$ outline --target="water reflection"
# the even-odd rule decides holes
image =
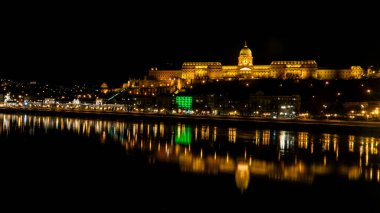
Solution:
[[[371,182],[380,183],[380,137],[372,137],[352,135],[342,135],[326,133],[320,134],[309,132],[301,132],[266,129],[256,129],[216,126],[203,124],[195,125],[180,123],[169,125],[162,122],[141,122],[117,121],[46,116],[0,114],[0,136],[10,136],[17,134],[23,134],[32,136],[41,131],[47,134],[51,132],[70,132],[83,136],[96,136],[102,144],[111,141],[120,143],[125,149],[127,153],[141,153],[147,156],[152,164],[158,161],[178,164],[180,171],[216,175],[221,173],[234,175],[237,188],[243,192],[248,189],[252,177],[269,179],[276,181],[288,181],[312,184],[317,177],[324,176],[339,176],[351,181],[365,180]]]
[[[241,162],[237,164],[237,168],[235,174],[235,178],[237,189],[238,187],[241,191],[241,192],[245,191],[248,187],[250,176],[249,165],[245,162]]]

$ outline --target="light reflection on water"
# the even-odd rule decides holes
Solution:
[[[204,124],[192,125],[182,123],[172,124],[166,124],[162,122],[138,122],[72,118],[47,116],[0,114],[0,135],[11,136],[15,134],[23,134],[33,136],[36,131],[43,131],[47,134],[52,131],[70,132],[83,136],[96,136],[102,144],[110,140],[120,143],[128,153],[140,152],[148,156],[152,165],[157,161],[178,164],[180,171],[213,175],[222,173],[234,175],[237,187],[242,191],[246,190],[249,186],[251,177],[260,177],[275,181],[286,181],[312,184],[317,177],[324,176],[329,176],[345,178],[351,181],[365,180],[369,182],[380,183],[380,137],[323,133],[288,131],[271,129],[239,128]]]

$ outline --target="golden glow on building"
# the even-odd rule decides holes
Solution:
[[[252,62],[254,57],[251,50],[245,42],[245,44],[239,53],[237,65],[223,65],[219,62],[183,62],[181,70],[159,70],[155,67],[149,71],[149,76],[155,79],[169,82],[174,79],[182,79],[187,82],[191,82],[198,79],[209,79],[213,80],[226,79],[224,80],[241,79],[268,78],[295,79],[303,79],[312,78],[324,80],[337,79],[357,79],[361,78],[365,71],[359,66],[353,66],[349,69],[319,69],[315,60],[291,61],[274,61],[269,65],[257,65]]]

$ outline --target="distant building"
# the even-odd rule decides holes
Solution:
[[[123,83],[122,87],[116,88],[109,88],[105,81],[101,86],[101,92],[105,95],[108,93],[120,93],[124,92],[129,95],[133,96],[137,95],[138,96],[156,96],[162,94],[166,94],[173,93],[178,90],[179,90],[183,87],[183,83],[181,79],[177,78],[178,79],[172,78],[167,81],[153,80],[149,80],[145,79],[141,80],[129,80],[125,83]]]
[[[246,43],[238,55],[238,65],[222,65],[221,62],[183,62],[181,70],[159,70],[155,67],[149,71],[149,76],[157,80],[166,81],[170,81],[174,79],[184,79],[188,84],[198,80],[210,79],[213,80],[222,79],[226,80],[239,79],[276,78],[285,79],[302,79],[313,78],[322,80],[339,79],[360,79],[366,72],[359,66],[353,66],[349,69],[319,69],[315,60],[289,61],[274,61],[269,65],[255,65],[252,52],[248,47]]]
[[[320,69],[316,70],[313,74],[313,78],[321,80],[341,79],[345,80],[352,79],[357,79],[361,78],[364,73],[364,69],[363,69],[359,66],[351,66],[351,68],[349,69]]]
[[[73,99],[73,102],[71,103],[79,105],[81,103],[79,99]]]
[[[95,105],[103,105],[104,100],[100,98],[96,98]]]
[[[47,105],[52,105],[56,103],[54,98],[45,98],[44,100],[44,104]]]
[[[267,96],[260,93],[249,95],[248,97],[240,99],[232,99],[225,96],[221,96],[212,94],[198,94],[190,96],[176,96],[176,102],[178,103],[178,98],[183,97],[191,98],[191,108],[197,112],[205,112],[206,114],[223,115],[234,115],[251,116],[260,117],[283,118],[295,118],[300,113],[301,99],[299,95],[287,95]],[[186,109],[186,107],[182,107],[178,104],[177,108]]]
[[[380,101],[361,101],[359,102],[347,102],[343,103],[344,110],[346,114],[350,116],[350,118],[367,118],[365,119],[372,118],[379,119],[380,115]]]
[[[262,116],[266,117],[285,118],[294,118],[299,113],[300,109],[301,102],[301,98],[299,95],[283,96],[273,96],[255,95],[251,95],[249,99],[249,107],[252,111],[252,115]]]

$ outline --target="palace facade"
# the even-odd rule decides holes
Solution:
[[[181,70],[159,70],[155,67],[149,71],[149,77],[158,80],[166,81],[174,79],[182,79],[188,82],[192,82],[195,80],[201,80],[205,79],[210,80],[254,79],[267,78],[290,79],[304,79],[311,78],[323,80],[340,79],[358,79],[362,77],[364,73],[364,69],[359,66],[352,66],[348,69],[319,69],[315,60],[291,61],[274,61],[268,65],[254,65],[254,57],[251,50],[248,47],[246,43],[238,56],[238,65],[224,65],[220,62],[183,62]]]

